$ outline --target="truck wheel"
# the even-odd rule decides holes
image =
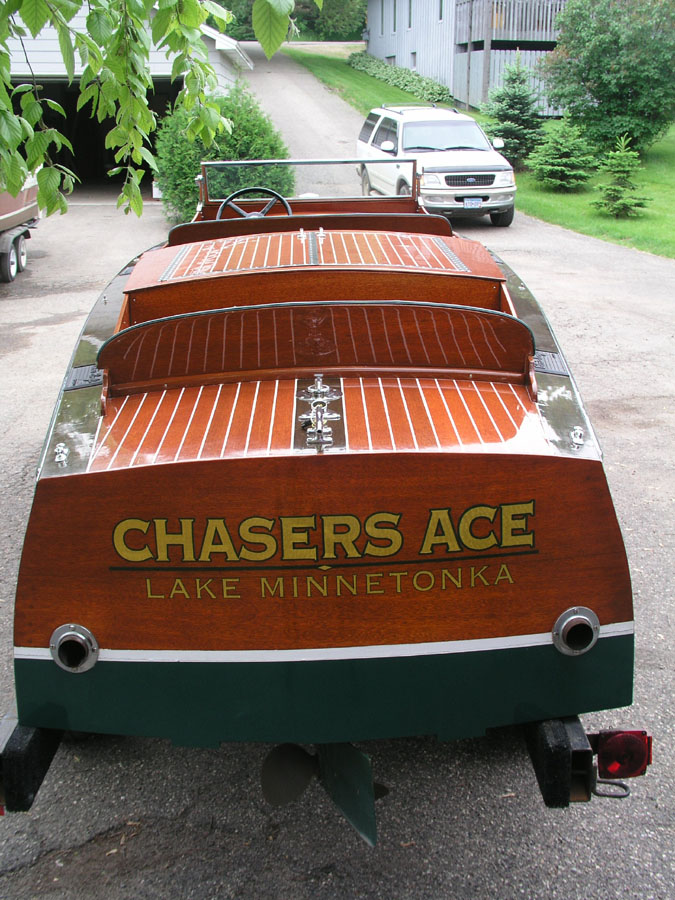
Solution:
[[[407,183],[403,182],[398,186],[397,195],[402,196],[411,196],[411,191],[410,187]]]
[[[505,211],[498,213],[491,213],[490,216],[491,223],[495,226],[500,227],[508,227],[513,222],[515,209],[516,208],[512,207]]]
[[[5,282],[11,282],[15,279],[18,269],[18,260],[16,244],[12,244],[6,253],[0,254],[0,281]]]
[[[367,170],[364,165],[361,171],[361,182],[362,192],[363,196],[370,196],[371,192],[371,186]]]
[[[24,235],[21,235],[15,239],[14,244],[16,248],[17,258],[17,271],[22,272],[25,270],[27,262],[27,242]]]

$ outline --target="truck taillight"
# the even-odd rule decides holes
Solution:
[[[652,759],[652,738],[644,731],[609,731],[590,736],[597,753],[598,774],[601,778],[620,779],[640,776],[644,774]]]

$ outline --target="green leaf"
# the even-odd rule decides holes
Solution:
[[[231,12],[212,0],[202,0],[202,6],[216,21],[222,31],[228,23],[232,21],[234,17]]]
[[[65,118],[66,114],[64,108],[57,102],[46,97],[44,101],[49,108],[58,113]]]
[[[0,137],[10,149],[15,150],[23,138],[23,130],[20,122],[17,116],[7,110],[0,109]]]
[[[154,43],[159,45],[173,27],[175,19],[175,11],[171,8],[160,9],[157,12],[152,21],[152,38]]]
[[[197,28],[204,22],[207,17],[206,12],[202,9],[202,5],[196,0],[183,0],[180,8],[179,19],[182,24],[193,28]]]
[[[50,19],[50,10],[45,0],[24,0],[21,6],[20,11],[21,18],[33,37],[37,35]]]
[[[54,211],[58,203],[57,197],[59,190],[61,179],[60,174],[52,167],[48,166],[44,166],[37,172],[38,190],[38,203],[49,211]]]
[[[110,17],[104,9],[98,8],[93,8],[87,17],[87,29],[92,38],[100,45],[103,46],[109,41],[113,33],[113,25]]]
[[[156,173],[157,171],[157,166],[155,158],[148,148],[144,147],[140,147],[140,153],[143,159],[153,172]]]
[[[91,115],[93,116],[96,109],[99,90],[98,85],[94,82],[84,89],[81,92],[78,98],[76,107],[77,112],[91,100],[92,102],[92,108]]]
[[[6,182],[9,192],[15,195],[21,190],[28,174],[27,168],[19,153],[13,153],[6,168]]]
[[[68,77],[69,82],[72,82],[74,76],[75,64],[74,50],[70,32],[67,27],[61,25],[57,25],[59,45],[61,53]]]
[[[32,169],[36,168],[43,163],[50,141],[48,135],[42,131],[36,131],[31,138],[26,141],[25,147],[28,167]]]
[[[283,16],[290,15],[294,7],[294,0],[266,0],[266,1],[278,15]]]
[[[285,40],[288,30],[290,19],[289,15],[281,15],[265,0],[254,0],[252,15],[252,22],[255,34],[269,60]]]

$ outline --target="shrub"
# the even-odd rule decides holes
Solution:
[[[200,161],[207,160],[283,159],[288,157],[288,150],[268,117],[263,113],[254,97],[238,83],[227,95],[215,98],[222,112],[232,123],[231,133],[221,135],[207,148],[199,139],[189,142],[186,135],[187,115],[183,109],[176,109],[165,117],[159,125],[156,144],[158,172],[157,178],[168,219],[174,222],[187,221],[193,218],[198,200],[198,188],[194,180],[200,171]],[[222,175],[217,189],[224,196],[237,189],[260,184],[260,173],[254,167],[250,170],[236,169],[226,181]],[[265,170],[265,186],[287,195],[293,191],[293,172],[284,166]]]
[[[429,78],[420,75],[406,68],[390,65],[370,55],[365,50],[349,55],[348,61],[349,65],[356,69],[409,93],[423,101],[432,103],[439,102],[452,102],[452,97],[447,87]]]
[[[548,134],[543,141],[526,160],[528,168],[532,170],[535,180],[549,188],[559,191],[575,191],[586,183],[598,165],[591,147],[581,132],[566,118],[551,126]]]
[[[670,0],[568,0],[558,20],[559,35],[556,48],[545,60],[543,72],[551,102],[566,109],[574,121],[597,147],[613,146],[620,136],[627,134],[631,137],[633,150],[643,151],[668,130],[675,114],[675,81],[673,74],[675,51],[675,4]]]
[[[491,137],[500,137],[505,141],[504,153],[515,168],[522,168],[525,158],[533,151],[540,141],[543,120],[539,114],[537,97],[530,83],[530,71],[523,66],[518,54],[515,63],[506,67],[502,86],[491,91],[481,111],[495,121],[488,126]]]
[[[635,194],[636,186],[631,178],[640,167],[639,152],[630,149],[630,139],[628,135],[624,135],[616,141],[616,149],[608,153],[600,168],[609,175],[610,180],[603,184],[598,185],[598,189],[602,195],[602,199],[594,200],[592,205],[597,208],[608,213],[616,218],[623,218],[639,215],[639,210],[647,205],[648,198]]]

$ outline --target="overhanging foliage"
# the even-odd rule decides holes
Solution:
[[[9,40],[36,37],[46,28],[54,27],[70,83],[75,80],[76,58],[84,68],[79,78],[78,110],[86,106],[99,122],[111,121],[105,146],[113,151],[117,166],[110,173],[124,175],[119,205],[140,215],[142,208],[140,185],[145,166],[156,169],[149,139],[157,124],[147,99],[153,83],[149,70],[149,55],[152,43],[172,60],[172,78],[184,82],[177,103],[188,112],[187,135],[209,146],[217,135],[229,130],[230,124],[210,95],[218,85],[202,39],[201,27],[206,21],[223,31],[231,17],[229,12],[213,0],[87,0],[86,32],[77,31],[72,25],[73,16],[85,6],[83,0],[6,0],[0,4],[0,192],[18,193],[30,173],[37,173],[39,205],[48,213],[66,210],[65,194],[71,192],[75,177],[69,169],[53,160],[53,154],[64,147],[73,150],[65,136],[45,121],[46,110],[65,116],[61,105],[45,97],[37,78],[16,85],[12,77]],[[295,0],[254,0],[253,22],[256,35],[269,59],[287,37]],[[323,0],[314,0],[320,8]]]

